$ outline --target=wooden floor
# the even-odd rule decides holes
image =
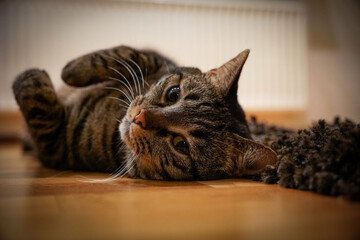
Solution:
[[[237,179],[203,182],[174,182],[122,179],[109,183],[91,183],[83,181],[89,178],[100,179],[105,178],[107,174],[57,171],[43,168],[32,156],[23,154],[19,143],[0,143],[0,239],[155,239],[325,239],[360,239],[360,204],[335,198],[322,196],[307,192],[287,189],[274,185],[267,185],[246,180]]]

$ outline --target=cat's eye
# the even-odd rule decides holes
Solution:
[[[189,149],[188,144],[185,139],[185,138],[179,135],[173,137],[172,142],[173,145],[176,150],[183,154],[187,154],[189,153]]]
[[[179,86],[175,86],[175,87],[170,88],[167,94],[167,101],[173,103],[177,102],[180,96],[180,88]]]

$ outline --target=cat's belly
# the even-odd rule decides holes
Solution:
[[[66,127],[66,143],[68,151],[68,159],[75,169],[112,172],[121,165],[124,153],[120,150],[123,144],[120,137],[119,127],[120,121],[127,111],[119,103],[115,98],[121,97],[116,91],[106,89],[101,85],[88,87],[82,88],[72,89],[69,95],[65,98],[68,120]]]

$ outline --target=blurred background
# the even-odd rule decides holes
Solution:
[[[250,48],[251,52],[242,74],[239,89],[239,101],[247,112],[257,114],[265,120],[277,119],[279,123],[288,126],[302,127],[319,118],[331,119],[336,115],[360,122],[360,33],[358,24],[360,23],[360,2],[353,0],[273,0],[261,0],[245,1],[237,0],[145,0],[133,1],[109,0],[0,0],[0,116],[6,116],[17,110],[11,91],[11,83],[18,73],[30,67],[38,67],[47,70],[52,78],[56,87],[60,87],[62,83],[60,77],[62,67],[70,60],[83,54],[100,49],[121,45],[127,45],[137,48],[149,48],[157,50],[168,56],[180,65],[199,67],[203,71],[219,66],[246,48]]]

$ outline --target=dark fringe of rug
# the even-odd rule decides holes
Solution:
[[[296,131],[269,125],[259,122],[252,116],[249,126],[254,139],[272,148],[278,155],[278,162],[274,165],[268,165],[262,173],[253,177],[254,180],[272,184],[278,184],[284,187],[303,190],[307,190],[326,195],[337,196],[351,200],[360,201],[360,125],[348,120],[341,120],[337,116],[332,123],[321,120],[313,124],[310,128]]]

